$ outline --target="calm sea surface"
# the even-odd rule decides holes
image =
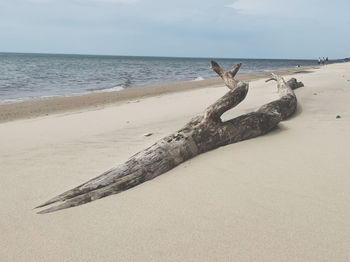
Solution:
[[[182,81],[195,81],[217,76],[210,68],[210,58],[179,58],[157,57],[141,57],[82,55],[31,54],[0,53],[0,103],[11,103],[25,100],[56,96],[65,96],[95,92],[117,91],[127,88],[136,88],[142,86]],[[214,59],[226,69],[239,62],[244,63],[239,73],[245,73],[278,69],[294,67],[298,65],[305,66],[316,65],[316,60],[282,60],[260,59]]]

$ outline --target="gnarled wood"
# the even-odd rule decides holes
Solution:
[[[213,60],[211,64],[213,70],[223,79],[230,91],[205,110],[204,114],[193,119],[181,129],[175,133],[160,140],[148,148],[134,155],[126,162],[79,186],[57,196],[38,207],[39,208],[58,202],[63,203],[38,212],[42,214],[80,205],[114,194],[124,191],[156,177],[168,171],[183,162],[197,155],[219,147],[261,135],[267,133],[281,121],[293,114],[296,110],[297,102],[293,89],[303,85],[294,79],[287,82],[281,77],[273,74],[273,80],[276,80],[280,98],[259,108],[258,110],[224,122],[221,121],[221,115],[237,105],[245,98],[248,91],[248,84],[233,79],[242,64],[237,64],[230,71],[226,72]]]

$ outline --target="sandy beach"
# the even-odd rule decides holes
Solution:
[[[306,85],[296,90],[299,108],[293,117],[279,124],[278,128],[263,136],[223,147],[198,156],[154,179],[120,194],[115,195],[81,206],[39,216],[33,208],[51,198],[123,162],[135,153],[178,129],[228,91],[220,79],[175,84],[111,93],[33,101],[0,106],[0,168],[2,193],[0,215],[0,261],[199,261],[350,261],[350,255],[350,138],[350,63],[339,63],[318,68],[292,69],[281,72],[287,80],[293,76]],[[225,120],[256,109],[260,106],[277,98],[275,82],[265,83],[267,73],[237,77],[250,82],[250,89],[246,99],[238,106],[223,116]],[[146,132],[154,135],[145,137]]]

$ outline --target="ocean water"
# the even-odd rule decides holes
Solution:
[[[55,96],[67,96],[95,92],[117,91],[128,88],[135,88],[143,86],[182,81],[195,81],[215,77],[217,76],[210,68],[211,58],[185,58],[151,57],[111,56],[87,55],[30,54],[8,53],[0,53],[0,103],[12,103],[30,99],[37,99]],[[244,63],[239,73],[245,73],[272,70],[293,67],[298,65],[305,66],[315,65],[317,60],[286,60],[264,59],[213,59],[226,69],[239,62]]]

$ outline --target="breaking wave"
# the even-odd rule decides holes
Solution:
[[[199,76],[193,80],[191,81],[199,81],[204,80],[204,78],[200,76]]]
[[[128,80],[124,82],[115,86],[111,87],[100,87],[87,89],[87,91],[92,92],[107,92],[120,91],[125,89],[131,86],[131,82],[132,81]]]

